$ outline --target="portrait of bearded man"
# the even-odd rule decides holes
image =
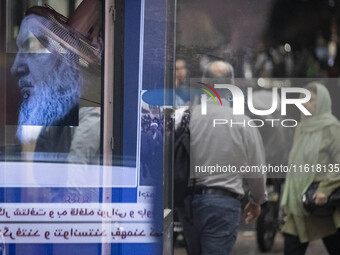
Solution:
[[[89,79],[98,77],[98,73],[91,72],[91,63],[86,63],[85,69],[86,56],[89,52],[81,43],[84,39],[82,34],[77,33],[76,29],[70,28],[63,24],[63,20],[54,10],[43,7],[33,7],[27,11],[26,16],[22,21],[19,33],[16,40],[18,51],[10,73],[18,79],[18,84],[22,97],[22,101],[19,111],[17,137],[22,144],[34,142],[35,154],[34,159],[48,161],[50,152],[61,153],[63,157],[58,156],[61,162],[76,163],[99,163],[100,129],[100,107],[85,107],[79,108],[79,100],[86,89],[84,85]],[[87,46],[97,62],[100,63],[100,56],[102,47],[100,37],[92,37]],[[87,0],[82,3],[93,3],[98,6],[98,0]],[[82,57],[81,54],[85,55],[85,61]],[[88,25],[88,30],[92,27]],[[83,77],[86,72],[86,78]]]
[[[18,178],[30,180],[35,186],[22,187],[15,194],[10,192],[5,196],[8,201],[18,200],[23,203],[98,203],[100,199],[100,188],[84,186],[90,178],[86,171],[89,165],[100,165],[100,101],[91,104],[80,102],[95,90],[100,94],[100,74],[91,71],[92,65],[81,66],[81,57],[61,43],[60,38],[46,28],[53,28],[57,22],[51,18],[43,15],[51,10],[45,7],[33,7],[27,11],[21,23],[19,32],[16,40],[18,51],[10,71],[13,76],[17,78],[17,86],[20,91],[22,99],[18,114],[18,127],[16,133],[21,148],[19,154],[13,153],[15,161],[23,161],[23,164],[19,164],[24,170]],[[49,254],[53,249],[53,254],[65,254],[65,247],[52,244],[42,245],[33,243],[16,245],[16,254]],[[68,244],[67,251],[79,250],[79,254],[97,254],[97,245],[82,245]],[[74,39],[74,47],[79,40],[78,35],[69,33]],[[97,0],[85,0],[85,2],[96,2]],[[57,185],[48,185],[51,183],[57,183]],[[101,54],[101,50],[95,53]]]
[[[16,134],[21,142],[26,142],[29,137],[24,136],[23,126],[54,126],[69,125],[72,121],[68,123],[67,119],[67,115],[71,113],[73,108],[78,106],[80,94],[80,83],[79,68],[68,65],[41,45],[39,41],[31,31],[37,28],[31,28],[38,22],[42,22],[43,18],[36,15],[29,15],[23,19],[17,39],[17,45],[19,50],[16,56],[15,61],[11,69],[11,73],[19,79],[18,83],[23,99],[20,109],[18,121],[19,128]]]

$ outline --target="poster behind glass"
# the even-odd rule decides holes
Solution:
[[[122,243],[153,243],[160,236],[152,227],[152,209],[150,203],[137,203],[137,167],[102,166],[101,162],[103,97],[102,92],[103,77],[102,66],[103,51],[105,47],[103,39],[103,10],[105,1],[90,0],[78,1],[17,1],[1,1],[2,6],[6,2],[6,24],[1,28],[3,44],[1,74],[4,78],[0,90],[5,92],[4,108],[1,125],[0,164],[1,185],[0,192],[0,233],[4,254],[95,254],[110,253],[111,249],[120,254],[117,248]]]

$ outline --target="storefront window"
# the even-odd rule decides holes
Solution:
[[[163,174],[163,133],[157,133],[157,146],[152,149],[152,167],[141,169],[141,159],[145,157],[141,151],[142,135],[142,91],[148,89],[147,80],[161,81],[157,87],[164,87],[164,65],[155,78],[142,75],[152,70],[147,68],[148,63],[157,64],[165,59],[165,44],[157,44],[159,54],[150,59],[146,58],[151,46],[153,29],[159,28],[158,40],[165,42],[167,19],[157,28],[156,16],[166,12],[167,2],[158,3],[156,15],[152,6],[132,1],[102,1],[98,0],[68,1],[19,1],[0,0],[1,17],[0,114],[0,248],[4,254],[126,254],[134,250],[139,250],[141,254],[158,254],[162,248],[163,195],[162,190]],[[150,111],[157,115],[159,129],[165,116],[158,108],[151,106]],[[153,224],[159,215],[160,224]]]

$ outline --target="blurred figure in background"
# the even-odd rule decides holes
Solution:
[[[340,186],[340,174],[334,171],[326,173],[322,172],[309,171],[300,173],[289,172],[287,176],[284,192],[281,204],[287,216],[286,221],[282,228],[285,237],[284,250],[284,255],[304,255],[309,242],[318,239],[322,239],[329,253],[333,255],[339,254],[340,248],[340,209],[338,206],[332,215],[325,217],[320,217],[310,214],[304,209],[302,201],[302,196],[309,186],[314,182],[320,182],[316,193],[314,194],[315,204],[321,206],[326,204],[328,200],[328,196]],[[311,98],[309,102],[304,105],[313,116],[302,116],[302,120],[296,129],[293,145],[289,157],[289,165],[304,166],[308,165],[309,167],[318,165],[330,167],[340,162],[340,122],[331,114],[331,101],[329,92],[324,86],[318,83],[310,83],[305,88],[311,91]]]
[[[176,61],[176,88],[181,88],[179,87],[187,86],[188,84],[187,77],[188,79],[188,73],[187,64],[186,60],[182,58],[178,58]]]
[[[182,106],[186,106],[190,100],[189,78],[189,71],[187,65],[187,61],[183,58],[178,58],[176,61],[176,79],[175,83],[176,89],[176,93],[175,106],[177,107]]]

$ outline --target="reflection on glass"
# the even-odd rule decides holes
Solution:
[[[160,158],[162,154],[163,146],[163,135],[164,125],[163,121],[164,117],[164,110],[161,106],[153,105],[143,101],[142,106],[141,131],[141,160],[140,185],[153,185],[159,176],[157,169],[159,169],[163,166],[161,164]]]
[[[18,50],[10,73],[18,79],[18,85],[22,98],[18,119],[18,127],[16,135],[22,146],[24,159],[32,159],[40,161],[53,161],[89,164],[99,164],[100,142],[100,99],[94,94],[101,94],[98,90],[100,82],[100,58],[102,47],[102,41],[99,34],[100,6],[98,1],[84,1],[83,7],[78,9],[69,20],[50,8],[36,6],[26,10],[26,16],[22,21],[16,41]],[[27,152],[34,152],[34,156],[29,157]],[[94,8],[88,11],[88,3]],[[57,156],[50,153],[57,153]]]
[[[41,211],[44,206],[50,207],[48,223],[65,214],[72,215],[64,210],[60,210],[59,214],[51,208],[74,203],[85,207],[90,203],[99,203],[101,199],[100,189],[102,181],[98,165],[100,164],[101,110],[101,65],[101,55],[103,47],[101,36],[101,2],[97,0],[85,0],[68,20],[50,7],[35,6],[26,10],[18,31],[7,31],[12,35],[8,42],[16,37],[17,52],[14,57],[12,47],[7,52],[7,90],[16,93],[15,100],[8,100],[7,105],[17,107],[18,118],[15,126],[6,126],[5,156],[0,159],[8,162],[1,162],[0,169],[3,176],[1,188],[2,192],[0,198],[1,208],[15,206],[20,210],[27,204],[30,208],[22,221],[29,225],[34,221],[43,222],[41,218],[31,219],[38,215],[32,211]],[[5,243],[15,243],[13,254],[39,254],[64,253],[65,247],[56,245],[58,241],[47,238],[58,224],[43,224],[50,229],[44,231],[42,225],[36,224],[37,234],[30,244],[23,245],[19,237],[11,242],[5,236]],[[25,224],[20,224],[20,231],[17,231],[17,219],[13,218],[11,225],[0,224],[0,233],[5,229],[18,233],[17,237],[24,236]],[[98,254],[98,245],[89,245],[87,248],[79,247],[82,254]],[[78,224],[67,225],[74,231],[87,224]],[[26,4],[13,5],[18,9],[25,10]],[[40,244],[41,242],[54,243],[49,246]],[[19,20],[12,20],[11,24],[19,24]],[[10,146],[13,142],[17,146]],[[74,223],[75,218],[70,220]]]

